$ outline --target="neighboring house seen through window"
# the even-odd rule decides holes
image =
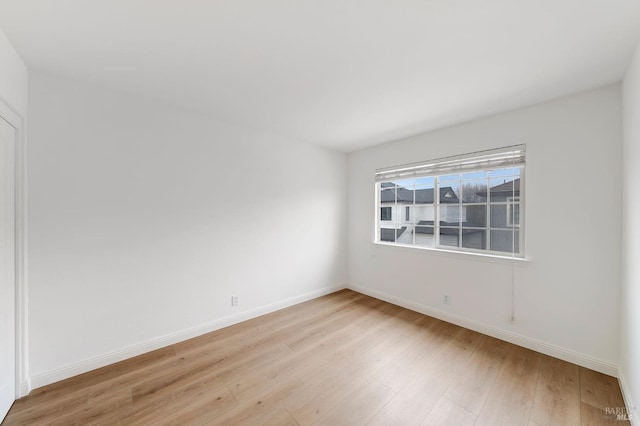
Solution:
[[[521,204],[524,200],[524,183],[525,153],[524,146],[517,146],[385,169],[376,172],[376,186],[378,210],[380,214],[376,241],[407,246],[439,248],[458,251],[467,251],[524,257],[523,219]]]
[[[380,212],[381,210],[380,219],[380,220],[385,221],[391,221],[392,219],[392,207],[381,207]]]

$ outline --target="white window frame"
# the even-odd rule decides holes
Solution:
[[[377,170],[375,189],[376,193],[375,238],[374,242],[378,244],[407,247],[411,248],[486,255],[496,257],[525,258],[525,190],[526,186],[525,175],[525,145],[518,145],[494,150],[479,152],[441,159]],[[415,234],[411,245],[381,240],[380,219],[380,207],[384,207],[380,200],[381,183],[387,181],[398,181],[411,179],[415,177],[434,177],[434,199],[432,205],[434,209],[434,247],[422,246],[415,245]],[[458,247],[440,245],[440,208],[441,204],[440,195],[440,177],[446,175],[471,173],[481,171],[489,171],[510,168],[519,168],[520,189],[517,196],[508,196],[506,201],[493,203],[487,198],[486,202],[472,203],[463,203],[461,198],[459,204]],[[487,224],[483,227],[477,227],[486,233],[486,249],[478,249],[462,247],[462,235],[463,229],[476,229],[462,226],[463,205],[486,204],[487,212]],[[518,232],[518,252],[509,252],[490,250],[491,244],[491,231],[511,229],[514,234]],[[506,205],[506,228],[491,227],[491,206]],[[515,203],[519,204],[519,223],[514,225],[512,221],[512,208]],[[503,156],[503,160],[492,160]],[[466,165],[476,163],[470,167]],[[511,156],[513,160],[506,159]],[[413,223],[412,228],[417,224]]]

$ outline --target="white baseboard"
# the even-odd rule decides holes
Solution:
[[[549,343],[493,326],[484,324],[467,318],[437,309],[362,286],[348,284],[348,288],[381,300],[463,327],[487,335],[557,358],[612,376],[617,377],[618,370],[617,365]]]
[[[630,416],[629,420],[632,426],[640,426],[640,420],[637,418],[640,414],[633,403],[634,399],[627,385],[624,372],[620,369],[618,369],[618,378],[627,412]]]
[[[68,365],[49,371],[33,375],[30,380],[29,390],[44,386],[62,380],[139,355],[223,328],[297,304],[310,300],[344,289],[345,285],[331,287],[327,287],[255,308],[176,332],[133,345],[73,364]]]
[[[29,378],[20,383],[17,398],[21,398],[28,395],[32,389],[31,384],[31,379]]]

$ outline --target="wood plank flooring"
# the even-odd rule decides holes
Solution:
[[[44,387],[15,402],[3,425],[43,424],[50,425],[94,424],[253,425],[524,425],[528,426],[626,424],[604,410],[624,406],[617,379],[347,290],[344,290]]]

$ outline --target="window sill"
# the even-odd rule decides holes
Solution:
[[[380,242],[375,241],[372,243],[376,246],[398,248],[404,250],[420,250],[434,253],[435,254],[449,257],[462,258],[470,260],[487,261],[494,261],[500,263],[516,261],[524,264],[532,262],[531,258],[523,257],[514,257],[507,255],[502,255],[491,253],[483,253],[468,251],[447,250],[442,248],[417,246],[401,244]]]

